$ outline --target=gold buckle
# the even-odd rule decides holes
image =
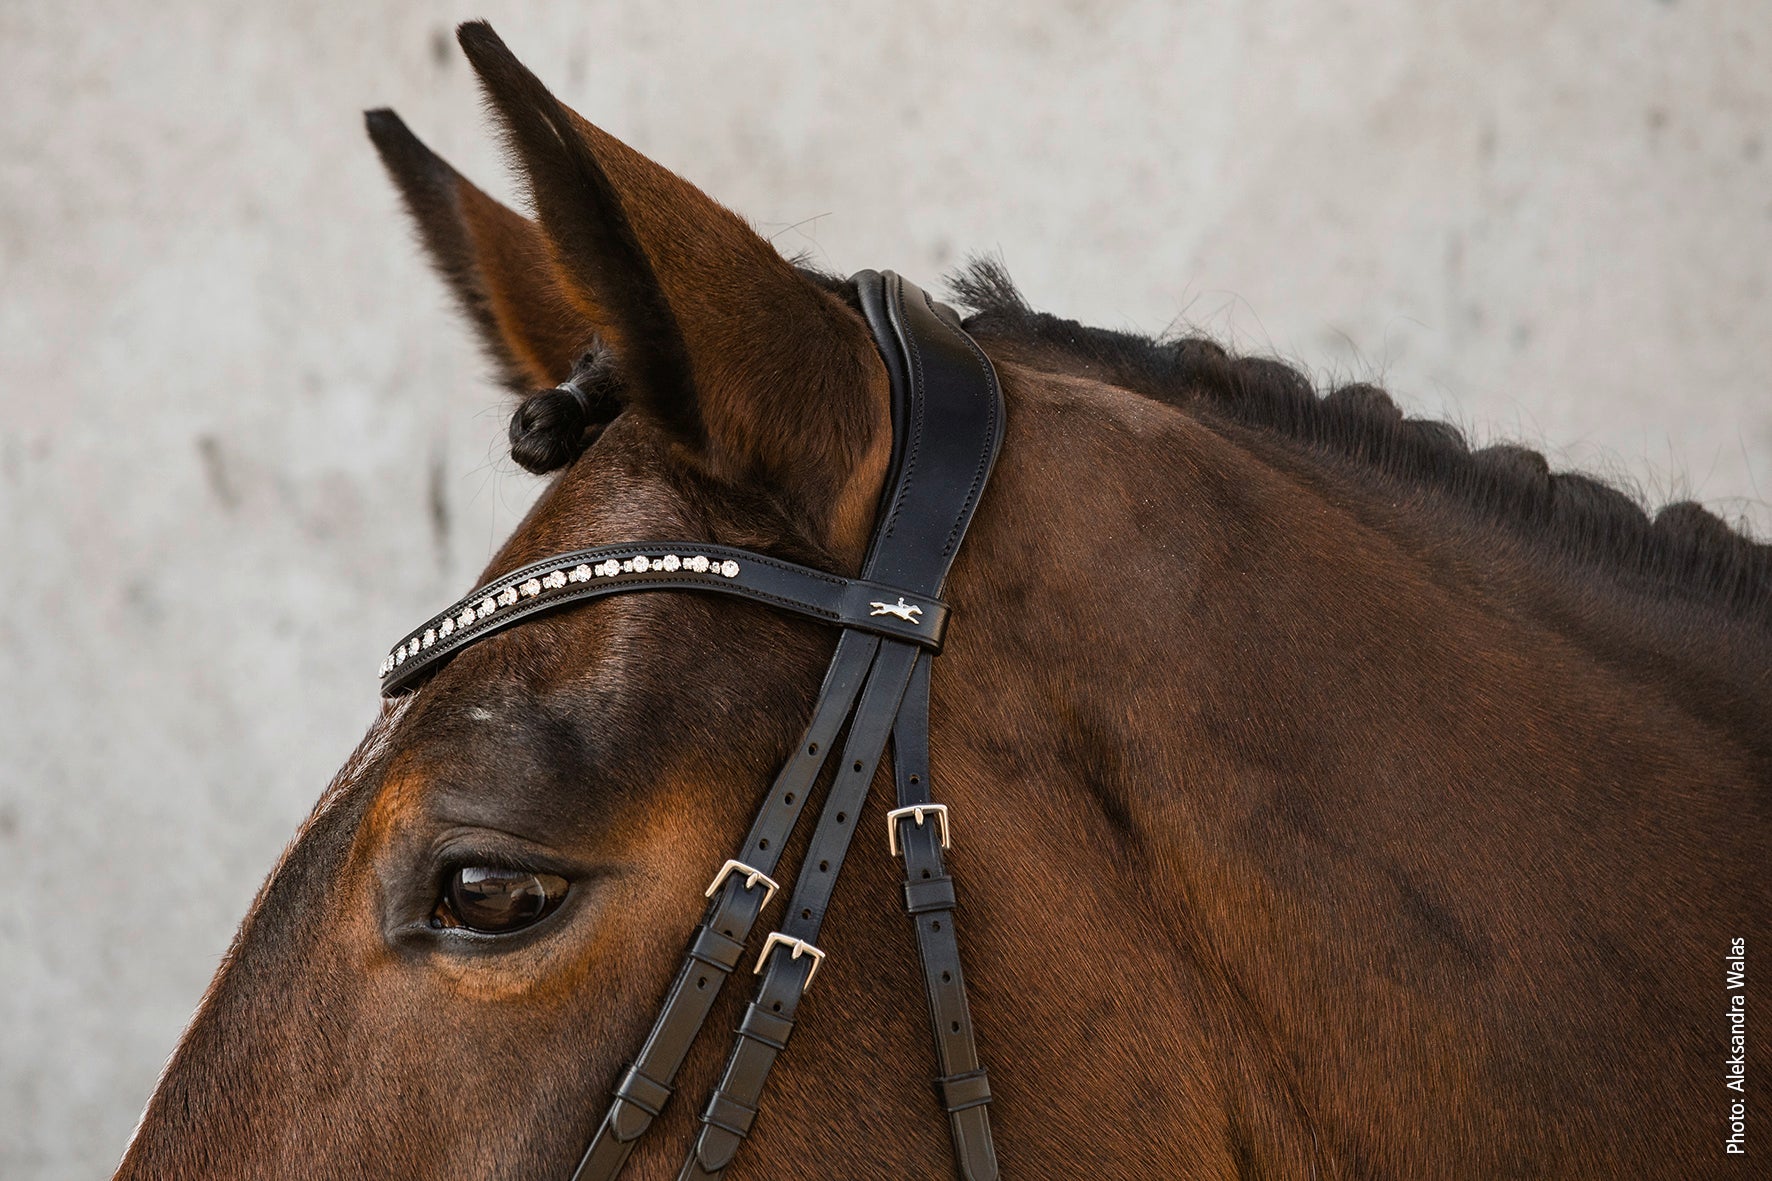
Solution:
[[[764,884],[766,891],[762,906],[766,908],[778,889],[777,883],[763,872],[735,859],[728,859],[724,864],[704,893],[706,897],[712,897],[729,877],[735,874],[745,874],[745,887],[748,891],[760,882]]]
[[[913,817],[919,827],[923,825],[925,814],[934,812],[939,820],[941,848],[945,850],[951,847],[951,837],[947,805],[933,803],[908,806],[888,811],[887,818],[889,833],[889,848],[892,856],[897,856],[901,853],[898,837],[898,821],[907,816]]]
[[[779,931],[773,931],[766,939],[754,970],[754,974],[760,974],[773,948],[778,944],[792,947],[791,959],[798,959],[805,955],[812,956],[813,962],[802,989],[808,989],[827,953],[804,940],[788,936]]]

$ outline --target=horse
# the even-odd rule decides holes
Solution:
[[[929,687],[933,791],[950,810],[959,935],[1001,1174],[1019,1178],[1695,1177],[1731,1164],[1727,969],[1766,944],[1768,802],[1772,797],[1772,551],[1689,502],[1648,514],[1626,495],[1517,446],[1472,448],[1449,426],[1410,418],[1368,384],[1320,393],[1295,369],[1194,338],[1147,340],[1032,310],[997,262],[972,262],[953,288],[1003,387],[1002,453],[945,589],[953,617]],[[833,628],[760,602],[667,588],[545,611],[473,646],[385,706],[271,871],[149,1100],[116,1178],[570,1177],[704,907],[703,888],[801,736],[837,639]],[[697,538],[852,577],[862,566],[891,459],[889,375],[846,282],[785,260],[734,213],[562,105],[483,23],[458,33],[527,186],[533,218],[493,200],[426,148],[391,111],[370,112],[367,128],[438,270],[517,401],[512,457],[550,482],[486,569],[489,582],[553,553],[659,536]],[[900,915],[882,791],[872,791],[820,942],[827,953],[732,1175],[763,1178],[951,1177],[911,926]],[[748,990],[726,989],[624,1176],[674,1177]],[[806,871],[804,831],[782,853],[783,881]]]

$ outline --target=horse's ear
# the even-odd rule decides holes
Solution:
[[[858,552],[886,466],[890,442],[886,373],[859,317],[828,291],[800,273],[740,219],[694,186],[596,128],[560,103],[483,22],[461,25],[458,37],[508,135],[532,191],[536,214],[569,295],[619,361],[627,396],[702,456],[716,476],[760,488],[782,499],[840,552]]]
[[[391,109],[366,112],[367,131],[417,226],[428,254],[480,336],[481,344],[509,387],[521,393],[563,382],[592,341],[593,327],[573,303],[555,268],[547,242],[535,224],[482,192],[421,142]]]

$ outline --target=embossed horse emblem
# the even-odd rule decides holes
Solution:
[[[896,604],[891,604],[875,601],[869,604],[871,608],[870,616],[892,615],[900,618],[908,623],[916,624],[922,611],[920,606],[907,604],[902,595]]]

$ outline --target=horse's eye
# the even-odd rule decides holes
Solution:
[[[467,866],[456,870],[448,877],[430,924],[434,927],[463,927],[481,933],[507,933],[527,927],[553,911],[565,897],[569,885],[565,879],[551,874],[484,866]]]

